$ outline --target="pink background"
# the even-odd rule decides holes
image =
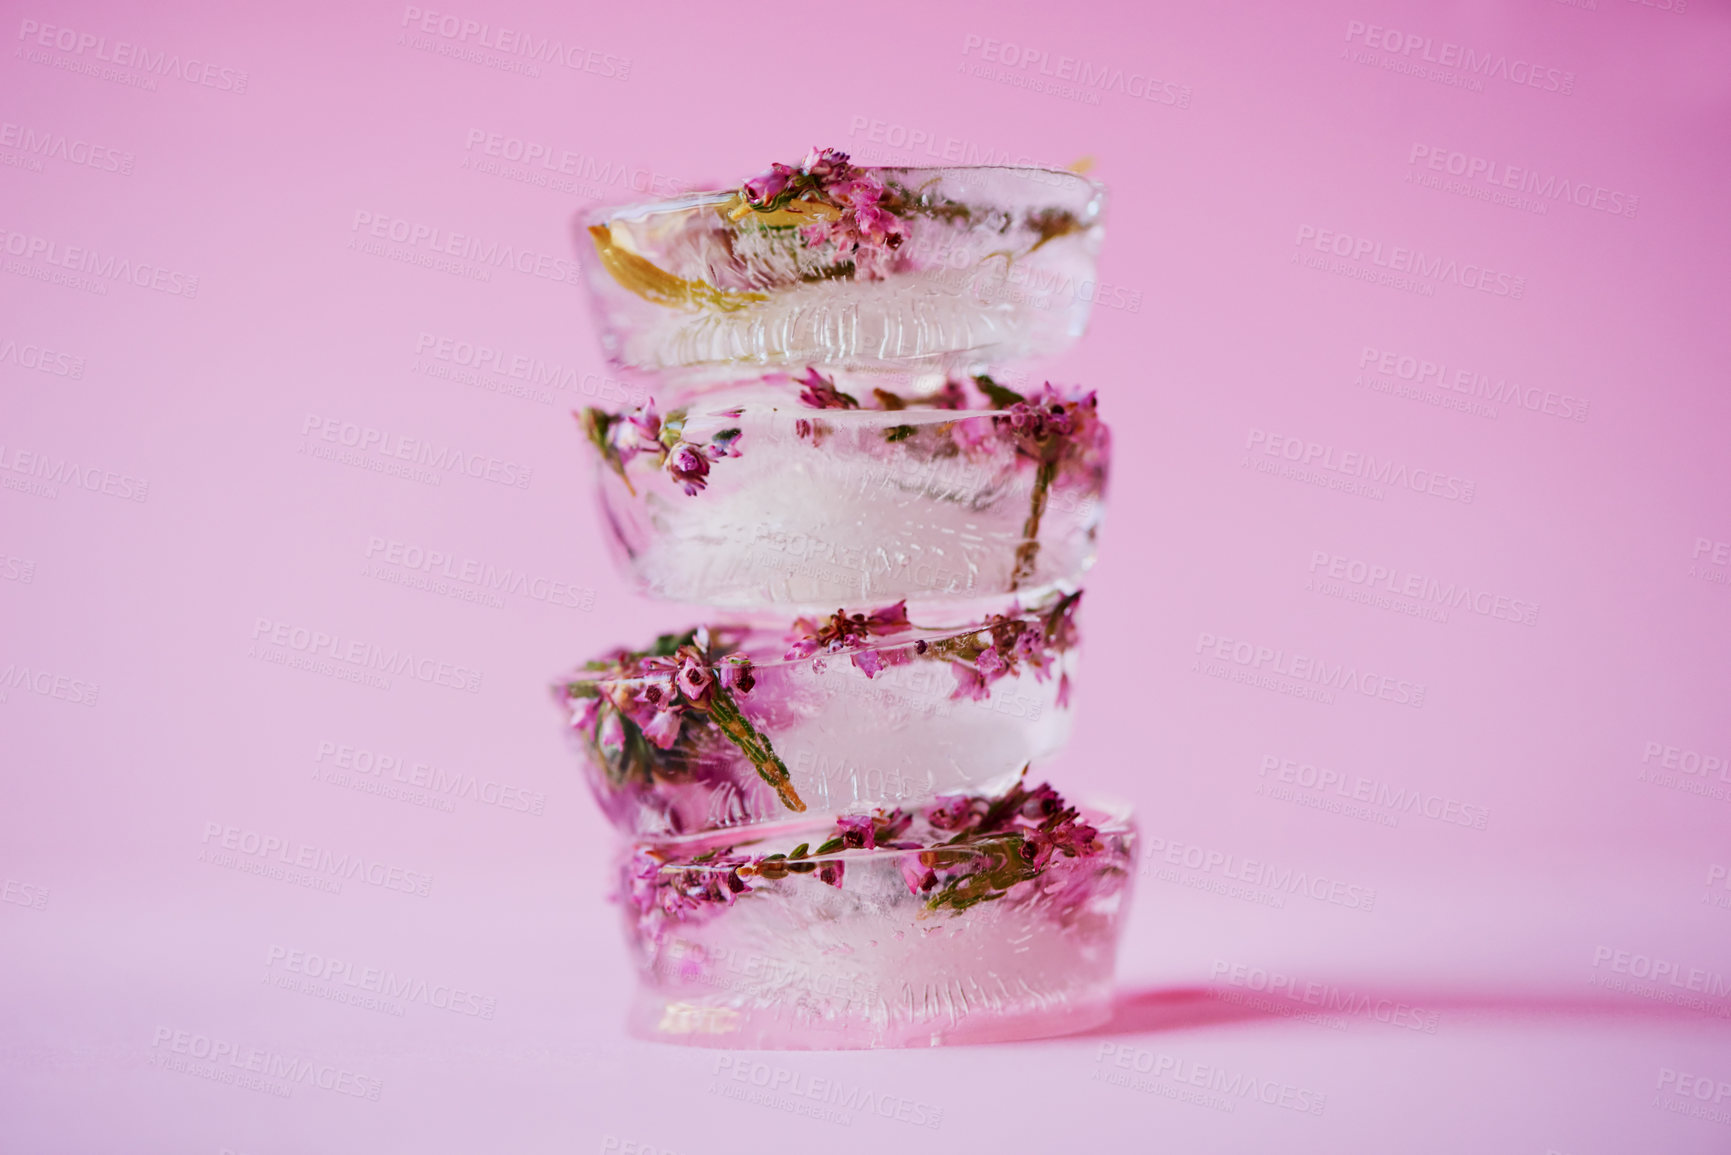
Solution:
[[[1731,721],[1731,408],[1725,395],[1731,10],[1702,0],[1457,3],[795,6],[467,4],[442,23],[403,5],[40,4],[10,7],[0,78],[0,615],[0,877],[0,1148],[56,1152],[1073,1150],[1088,1142],[1185,1151],[1709,1152],[1731,1149]],[[1151,848],[1120,963],[1125,1007],[1110,1029],[1074,1040],[924,1053],[731,1055],[637,1044],[620,1033],[627,967],[603,884],[610,837],[575,774],[544,684],[590,652],[690,620],[686,610],[633,598],[609,566],[570,409],[610,387],[570,263],[572,212],[625,186],[736,179],[822,142],[873,160],[1093,161],[1112,193],[1099,308],[1088,336],[1051,374],[1099,387],[1119,448],[1110,520],[1085,610],[1079,733],[1053,780],[1135,801]],[[531,469],[523,487],[449,473],[436,484],[313,455],[330,419]],[[449,673],[371,686],[267,660],[260,621],[416,653]],[[330,894],[252,873],[214,853],[227,829],[383,864]],[[429,267],[432,243],[367,245],[365,222],[387,218],[513,248],[527,270]],[[386,559],[393,544],[527,574],[525,591],[478,603]],[[1276,673],[1298,654],[1379,674],[1416,707],[1348,691],[1311,701]],[[1442,620],[1363,600],[1369,567],[1475,591]],[[237,1070],[177,1053],[207,1046],[313,1061],[307,1081],[260,1090],[203,1076]],[[307,955],[408,976],[425,995],[357,1006]],[[558,368],[544,388],[437,357],[446,340]],[[1330,485],[1349,452],[1397,463],[1415,483],[1364,495]],[[570,61],[521,70],[498,26],[565,43]],[[414,793],[417,764],[474,777],[486,796]],[[1296,892],[1243,882],[1249,859],[1310,880]],[[826,1119],[797,1112],[828,1088],[862,1107]],[[331,780],[342,747],[396,760]],[[1378,282],[1398,246],[1437,271]],[[486,156],[541,145],[551,169]],[[1286,449],[1337,467],[1281,474]]]

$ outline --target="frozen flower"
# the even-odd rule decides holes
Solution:
[[[929,891],[936,886],[938,880],[935,872],[924,860],[924,854],[904,854],[899,861],[900,873],[911,894],[921,894]]]
[[[842,816],[837,819],[837,830],[844,849],[873,849],[876,845],[874,821],[870,815],[862,816]]]
[[[587,733],[591,732],[598,715],[600,702],[598,697],[587,696],[585,697],[571,697],[569,701],[571,710],[571,728]]]
[[[840,609],[821,623],[809,618],[797,618],[790,636],[792,643],[785,656],[791,661],[822,653],[833,654],[852,650],[852,663],[870,677],[885,666],[907,661],[910,656],[904,648],[886,650],[869,646],[873,639],[902,632],[911,628],[904,600],[868,614],[860,613],[849,614]]]
[[[965,452],[972,453],[992,447],[998,440],[994,417],[975,417],[962,419],[949,424],[950,434],[957,447]]]
[[[823,861],[819,866],[818,875],[820,881],[838,888],[842,886],[844,875],[844,863],[834,860]]]
[[[616,750],[623,747],[625,739],[622,719],[618,711],[609,709],[603,717],[596,734],[596,741],[602,748]]]
[[[653,710],[659,711],[671,708],[677,702],[675,688],[671,678],[663,675],[646,679],[635,696],[634,701]]]
[[[694,495],[704,489],[707,483],[706,479],[710,469],[710,458],[697,447],[687,443],[681,443],[668,452],[665,468],[670,477],[681,486],[687,495]]]
[[[964,662],[954,661],[950,663],[951,670],[957,681],[957,687],[951,696],[956,699],[979,701],[987,699],[990,692],[985,680],[973,666]]]
[[[802,404],[815,409],[858,409],[860,404],[854,397],[837,389],[834,380],[821,374],[814,368],[808,367],[805,376],[794,380],[803,387],[799,399]]]
[[[820,181],[842,178],[853,169],[850,160],[849,154],[832,149],[813,146],[801,166],[806,173]]]
[[[676,684],[686,699],[697,705],[703,704],[714,683],[714,674],[700,657],[693,653],[684,656],[676,678]]]
[[[755,680],[750,659],[743,656],[736,655],[728,658],[721,666],[721,681],[726,688],[744,693],[750,693],[755,684]]]
[[[770,169],[746,181],[744,185],[744,194],[747,200],[756,205],[762,205],[772,201],[788,188],[790,181],[796,176],[796,170],[786,164],[774,163]]]
[[[682,711],[675,709],[658,710],[646,726],[641,727],[645,737],[658,748],[663,750],[670,749],[678,739],[682,724]]]
[[[652,397],[643,407],[628,412],[625,418],[642,440],[650,444],[658,444],[661,432],[661,420]]]

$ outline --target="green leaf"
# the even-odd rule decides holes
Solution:
[[[885,440],[892,443],[903,441],[914,435],[916,431],[914,426],[905,424],[892,427],[885,431]]]
[[[711,700],[707,708],[710,719],[750,760],[760,777],[775,790],[782,804],[790,810],[801,812],[806,811],[806,804],[800,799],[791,782],[791,776],[784,763],[775,753],[769,741],[755,729],[739,708],[729,691],[718,682],[711,688]]]
[[[1017,391],[998,385],[990,376],[982,374],[973,378],[975,384],[991,403],[994,408],[1003,409],[1015,404],[1025,402],[1026,398]]]
[[[611,428],[623,419],[593,407],[586,407],[578,416],[580,426],[606,465],[614,471],[624,483],[629,493],[635,496],[635,490],[626,472],[624,462],[612,441]]]

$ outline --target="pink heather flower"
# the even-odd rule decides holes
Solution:
[[[633,700],[655,711],[663,711],[673,707],[676,701],[675,689],[671,677],[662,675],[648,678]]]
[[[987,684],[1003,676],[1009,668],[1003,657],[993,648],[989,648],[980,654],[974,665]]]
[[[676,742],[680,733],[682,711],[675,709],[667,709],[656,712],[649,724],[642,727],[645,737],[658,748],[663,750],[670,749]]]
[[[911,627],[906,608],[906,599],[875,611],[867,617],[866,621],[870,632],[882,635],[901,631]]]
[[[874,821],[870,815],[842,816],[837,819],[837,831],[846,849],[873,849],[876,845]]]
[[[818,877],[824,883],[838,888],[842,886],[845,866],[841,861],[829,860],[819,864]]]
[[[936,830],[956,830],[972,825],[983,814],[984,800],[969,795],[950,795],[940,797],[928,808],[925,816],[928,823]]]
[[[747,200],[754,204],[763,204],[773,200],[785,190],[796,172],[791,166],[775,162],[770,169],[746,181],[744,185],[744,194]]]
[[[996,444],[994,417],[976,417],[959,420],[950,425],[951,438],[961,450],[970,454]]]
[[[952,377],[946,379],[944,386],[939,392],[933,395],[930,401],[931,406],[938,409],[957,410],[963,409],[967,403],[966,393],[960,383]]]
[[[750,659],[743,656],[735,655],[726,659],[721,668],[721,680],[723,685],[729,689],[736,690],[741,693],[750,693],[755,685],[755,680]]]
[[[815,409],[856,409],[860,406],[854,397],[837,389],[833,379],[820,374],[815,368],[808,367],[805,376],[795,380],[803,387],[799,399],[802,404]]]
[[[681,486],[687,495],[694,495],[705,488],[707,475],[710,469],[710,458],[695,446],[682,442],[668,453],[665,468],[670,477]]]
[[[1069,707],[1071,682],[1067,672],[1061,674],[1055,700],[1056,706],[1061,709]]]
[[[820,181],[844,178],[852,169],[849,154],[832,149],[814,146],[807,155],[801,167],[806,173]]]
[[[643,440],[651,444],[658,443],[661,430],[661,421],[652,397],[644,406],[626,413],[626,419]]]
[[[987,683],[971,665],[961,662],[950,662],[951,669],[957,681],[957,687],[952,695],[952,699],[982,701],[990,695]]]
[[[802,243],[811,248],[819,247],[829,241],[832,236],[832,226],[831,221],[820,219],[800,227],[798,231]]]
[[[695,704],[701,704],[709,693],[714,683],[714,675],[705,662],[695,655],[685,655],[675,679],[679,689],[688,700]]]
[[[909,853],[901,856],[899,864],[901,875],[911,894],[920,894],[930,890],[936,886],[938,881],[935,872],[922,861],[924,854]]]
[[[884,656],[879,651],[867,649],[854,654],[852,660],[854,666],[862,671],[868,678],[872,677],[885,666]]]
[[[624,746],[625,737],[621,715],[616,711],[610,709],[602,720],[596,735],[596,741],[602,747],[608,749],[618,749]]]
[[[586,732],[591,732],[599,712],[600,701],[598,697],[574,697],[569,700],[572,713],[571,724],[574,729]]]

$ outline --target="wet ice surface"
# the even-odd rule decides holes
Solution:
[[[590,218],[596,258],[586,263],[606,352],[620,365],[657,371],[716,364],[971,365],[1056,353],[1071,344],[1084,330],[1094,292],[1103,196],[1100,187],[1072,173],[1038,168],[872,169],[898,194],[907,234],[887,275],[875,280],[808,247],[795,227],[765,228],[728,218],[732,193],[701,194],[652,205],[611,210]]]
[[[880,850],[841,855],[847,866],[839,888],[808,874],[787,876],[742,896],[731,904],[686,919],[654,912],[641,919],[628,901],[624,907],[641,983],[630,1026],[638,1036],[691,1045],[739,1048],[840,1049],[939,1045],[1034,1037],[1086,1029],[1108,1014],[1121,917],[1127,906],[1135,835],[1127,816],[1096,816],[1107,849],[1089,858],[1054,858],[1040,877],[1017,885],[1006,896],[957,911],[930,908],[926,896],[911,892],[903,864],[914,852]]]
[[[645,592],[672,600],[744,608],[768,605],[813,608],[941,598],[1033,597],[1050,587],[1076,584],[1092,563],[1103,512],[1104,468],[1060,471],[1043,496],[1035,533],[1027,537],[1038,484],[1035,463],[983,431],[966,451],[957,449],[955,429],[990,431],[991,413],[938,410],[813,410],[802,406],[789,391],[710,396],[693,408],[683,436],[701,444],[724,430],[737,430],[736,455],[715,461],[701,493],[688,494],[647,456],[630,461],[624,478],[602,466],[601,492],[607,518],[626,565]]]
[[[599,804],[619,830],[630,837],[659,839],[830,814],[867,812],[879,807],[915,806],[946,794],[997,795],[1014,783],[1024,767],[1056,754],[1070,734],[1071,710],[1058,702],[1061,680],[1074,669],[1075,651],[1057,654],[1043,672],[1026,665],[993,681],[978,699],[961,692],[956,672],[949,661],[916,655],[914,633],[877,647],[884,666],[869,677],[845,654],[786,661],[786,633],[767,629],[753,635],[743,651],[754,656],[752,690],[733,692],[733,701],[786,767],[792,790],[808,810],[793,812],[740,748],[700,713],[684,724],[680,741],[667,750],[637,746],[650,760],[651,776],[640,762],[624,768],[617,756],[603,751],[588,732],[572,732],[571,744]],[[923,636],[956,636],[953,630]]]

